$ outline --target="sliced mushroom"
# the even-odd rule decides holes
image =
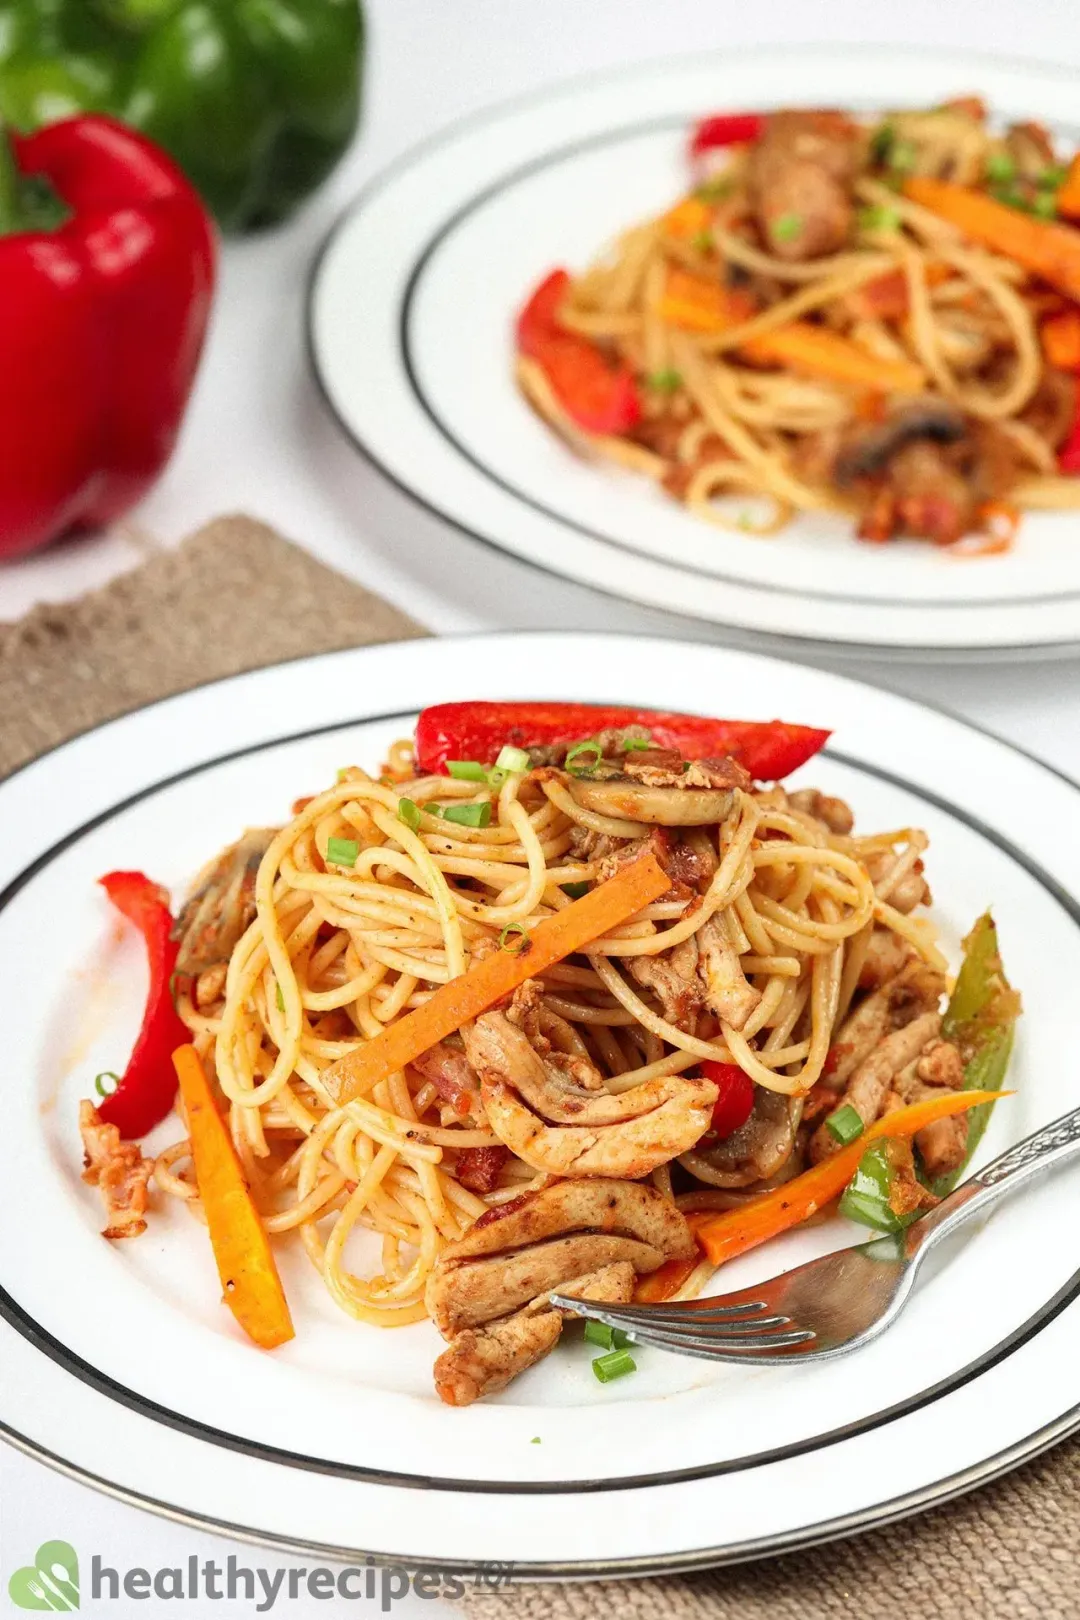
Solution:
[[[570,778],[568,784],[572,796],[582,808],[601,815],[661,826],[703,826],[722,822],[731,810],[734,797],[732,790],[651,786],[627,777],[607,780]]]
[[[562,1316],[547,1297],[555,1290],[588,1299],[629,1300],[637,1276],[654,1270],[669,1259],[691,1259],[696,1249],[688,1224],[672,1203],[652,1188],[614,1179],[561,1182],[481,1218],[461,1239],[442,1252],[427,1282],[426,1303],[437,1328],[451,1344],[435,1364],[436,1389],[444,1401],[462,1406],[499,1389],[553,1348],[561,1332]]]
[[[230,959],[233,950],[255,916],[254,888],[259,865],[278,829],[248,829],[238,841],[224,850],[199,876],[174,925],[172,937],[180,942],[176,971],[185,975],[196,975]]]
[[[577,1062],[575,1074],[562,1054],[539,1055],[524,1032],[499,1011],[483,1015],[465,1037],[470,1063],[481,1078],[481,1094],[488,1123],[502,1142],[532,1167],[559,1176],[641,1177],[690,1148],[707,1129],[718,1089],[708,1080],[677,1075],[654,1078],[615,1095],[600,1086],[581,1084],[591,1078]]]
[[[968,432],[964,416],[947,402],[923,401],[895,413],[881,425],[860,432],[841,451],[835,462],[834,475],[839,488],[845,488],[860,479],[873,477],[882,472],[894,455],[911,443],[921,440],[941,445],[949,445],[960,442]]]
[[[724,1139],[714,1142],[705,1137],[693,1151],[682,1156],[679,1162],[696,1178],[712,1186],[724,1188],[741,1188],[775,1176],[787,1162],[795,1148],[795,1136],[801,1112],[801,1104],[798,1100],[759,1086],[756,1090],[753,1110],[746,1123]]]

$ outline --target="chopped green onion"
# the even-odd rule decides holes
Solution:
[[[446,806],[442,811],[443,820],[473,828],[486,828],[490,823],[492,815],[491,802],[485,801],[481,803]]]
[[[598,739],[593,738],[576,743],[566,754],[565,767],[571,776],[580,777],[586,775],[594,769],[603,756],[602,745]]]
[[[102,1098],[108,1097],[116,1090],[120,1083],[120,1076],[112,1071],[103,1071],[96,1076],[94,1082],[95,1089]],[[112,1081],[111,1085],[106,1088],[103,1082]]]
[[[715,246],[715,239],[713,234],[709,229],[695,233],[690,240],[690,245],[696,252],[704,254],[712,252]]]
[[[864,1131],[864,1122],[856,1109],[851,1104],[845,1104],[828,1116],[825,1122],[827,1129],[836,1142],[845,1146],[856,1140]]]
[[[990,180],[999,183],[1006,183],[1012,181],[1016,175],[1016,163],[1013,157],[1007,151],[991,152],[986,161],[986,174]]]
[[[729,197],[734,189],[735,183],[734,177],[729,175],[718,175],[707,180],[697,187],[694,194],[698,200],[709,202],[721,201]]]
[[[892,125],[885,122],[876,129],[871,139],[870,146],[871,154],[874,160],[880,163],[885,161],[895,138],[895,131]]]
[[[449,760],[446,767],[449,775],[454,779],[488,783],[488,768],[477,761],[470,761]]]
[[[589,881],[585,880],[566,883],[561,885],[563,892],[573,899],[579,898],[589,892],[591,885]]]
[[[401,797],[398,804],[398,818],[411,830],[415,831],[419,829],[421,813],[417,804],[410,797]]]
[[[619,1348],[595,1358],[592,1363],[593,1372],[600,1383],[607,1383],[636,1371],[636,1364],[627,1348]]]
[[[345,838],[331,837],[327,844],[327,859],[334,864],[349,867],[354,866],[359,854],[360,846],[358,841]]]
[[[918,161],[918,152],[913,142],[906,140],[898,140],[891,144],[888,156],[888,165],[894,173],[911,173],[915,168]]]
[[[584,1337],[586,1342],[607,1349],[623,1349],[632,1342],[627,1334],[621,1330],[590,1318],[585,1321]]]
[[[276,1004],[279,1011],[285,1013],[285,1004],[282,990],[280,984],[277,984],[275,988],[276,998]]]
[[[530,1439],[530,1444],[541,1444],[541,1437],[537,1436]]]
[[[801,235],[804,223],[803,216],[797,213],[791,212],[780,216],[772,223],[771,233],[775,240],[786,243],[793,241]]]
[[[1070,172],[1068,167],[1060,164],[1052,164],[1043,169],[1038,178],[1037,184],[1043,189],[1056,190],[1063,186]]]
[[[858,225],[861,230],[869,232],[896,232],[901,228],[902,218],[897,209],[879,205],[860,209],[858,216]]]
[[[341,767],[336,773],[336,783],[341,784],[348,777],[351,767]]]
[[[682,386],[683,382],[682,374],[674,368],[663,368],[648,375],[646,380],[650,389],[660,393],[674,393]]]
[[[531,942],[530,936],[522,924],[518,922],[510,922],[502,930],[499,937],[499,948],[505,950],[514,955],[522,955],[530,948]],[[508,943],[513,935],[519,935],[519,941],[515,946]]]
[[[1055,196],[1052,192],[1044,191],[1038,193],[1031,202],[1031,211],[1037,217],[1049,220],[1057,217],[1057,205]]]
[[[622,740],[622,748],[624,753],[651,750],[655,745],[652,737],[639,738],[631,736],[625,736]]]
[[[501,749],[496,761],[496,768],[510,774],[524,773],[530,769],[531,763],[529,754],[524,750],[511,745],[505,745]]]
[[[887,1141],[877,1141],[867,1148],[853,1177],[840,1201],[839,1210],[846,1217],[880,1232],[895,1233],[902,1230],[907,1223],[896,1214],[888,1201],[894,1174]]]

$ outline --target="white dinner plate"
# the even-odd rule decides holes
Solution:
[[[411,643],[315,657],[203,688],[113,722],[44,757],[0,785],[0,1022],[5,1096],[0,1155],[0,1429],[29,1452],[105,1490],[192,1523],[330,1556],[376,1555],[445,1568],[495,1559],[523,1573],[642,1572],[704,1565],[800,1544],[895,1517],[984,1481],[1071,1430],[1080,1393],[1079,1175],[1066,1173],[1015,1198],[949,1247],[891,1331],[852,1357],[810,1367],[728,1368],[648,1351],[634,1377],[601,1388],[577,1334],[499,1397],[460,1411],[439,1403],[430,1376],[439,1336],[428,1322],[386,1332],[341,1315],[295,1246],[280,1249],[298,1336],[273,1355],[253,1349],[222,1305],[206,1233],[179,1205],[155,1209],[148,1235],[125,1245],[102,1241],[98,1193],[81,1182],[76,1107],[98,1071],[122,1068],[137,1025],[144,973],[139,943],[116,921],[95,879],[112,867],[143,868],[179,893],[207,857],[244,827],[283,819],[296,796],[320,790],[344,763],[375,764],[424,703],[475,696],[616,701],[830,725],[834,743],[800,777],[852,801],[863,828],[927,827],[936,917],[951,956],[975,915],[992,902],[1010,972],[1026,1004],[1011,1080],[1018,1095],[996,1111],[979,1156],[988,1158],[1076,1102],[1072,1039],[1080,957],[1080,853],[1062,831],[1077,824],[1080,790],[1042,765],[954,719],[838,677],[739,652],[634,637],[511,635]],[[787,1238],[726,1268],[724,1286],[741,1286],[859,1234],[837,1221]],[[178,1135],[175,1120],[152,1137],[155,1150]]]
[[[871,547],[856,540],[850,520],[805,514],[772,539],[721,530],[697,518],[636,474],[577,459],[525,404],[512,380],[512,322],[529,292],[554,265],[583,268],[625,227],[673,202],[687,187],[686,142],[694,118],[713,109],[830,103],[863,110],[928,105],[961,91],[980,91],[1003,118],[1039,117],[1075,135],[1075,74],[1068,69],[1009,64],[982,56],[832,48],[725,52],[582,81],[466,121],[408,155],[358,199],[334,231],[313,275],[309,304],[310,353],[322,391],[342,426],[363,452],[410,495],[466,531],[545,569],[618,595],[743,630],[900,656],[1010,649],[1027,657],[1075,651],[1080,641],[1080,514],[1027,513],[1015,548],[1006,556],[963,559],[914,539]]]

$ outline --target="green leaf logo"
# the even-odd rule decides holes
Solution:
[[[73,1547],[65,1541],[53,1540],[42,1544],[36,1552],[34,1564],[18,1569],[10,1579],[8,1589],[13,1603],[22,1609],[57,1612],[76,1610],[80,1608],[78,1557]]]

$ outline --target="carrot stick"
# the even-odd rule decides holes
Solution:
[[[1044,356],[1049,364],[1059,369],[1072,371],[1080,370],[1080,309],[1070,308],[1044,322],[1041,328],[1041,339]]]
[[[708,333],[722,332],[749,319],[754,314],[754,305],[745,294],[727,289],[717,281],[706,280],[673,266],[669,271],[658,309],[659,316],[667,322],[683,329]]]
[[[1056,193],[1055,202],[1059,214],[1071,219],[1080,219],[1080,154],[1077,154],[1071,161],[1066,179],[1060,190]]]
[[[672,207],[661,219],[660,224],[665,234],[673,237],[689,239],[708,230],[714,219],[713,210],[700,198],[688,196]]]
[[[960,228],[967,236],[1017,262],[1073,298],[1080,299],[1080,232],[1068,225],[1036,219],[980,193],[952,183],[916,175],[904,183],[904,195]]]
[[[852,1144],[796,1177],[741,1208],[718,1213],[696,1224],[696,1235],[708,1258],[718,1266],[804,1221],[841,1194],[855,1172],[869,1142],[884,1137],[911,1137],[934,1121],[995,1100],[1011,1093],[968,1090],[947,1092],[897,1110],[876,1121]]]
[[[749,339],[740,346],[740,352],[753,361],[784,366],[794,371],[881,392],[918,393],[925,384],[925,373],[915,362],[883,360],[830,329],[807,322],[796,321]]]
[[[172,1054],[187,1118],[196,1178],[226,1303],[245,1332],[262,1348],[272,1349],[295,1337],[293,1325],[266,1232],[253,1202],[231,1137],[217,1108],[199,1056],[193,1046],[186,1043]]]
[[[428,1002],[389,1026],[367,1044],[338,1061],[325,1072],[322,1083],[339,1106],[364,1093],[515,990],[523,982],[603,936],[670,889],[671,881],[651,855],[645,855],[564,909],[539,923],[520,951],[500,950],[474,963],[465,974],[439,987]]]

